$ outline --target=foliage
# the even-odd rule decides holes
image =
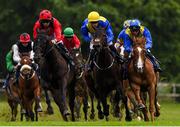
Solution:
[[[1,70],[5,75],[5,53],[7,53],[13,43],[15,43],[18,38],[19,34],[23,32],[29,32],[32,36],[32,31],[34,23],[38,19],[38,15],[41,9],[46,8],[52,11],[54,16],[62,23],[63,29],[68,26],[73,27],[78,36],[82,41],[82,49],[83,53],[87,55],[88,44],[83,42],[82,37],[80,33],[80,28],[84,19],[85,19],[90,11],[95,10],[99,12],[103,16],[107,18],[111,23],[115,37],[117,37],[118,33],[121,31],[123,22],[124,20],[129,19],[137,18],[141,20],[143,25],[150,29],[153,39],[153,47],[152,51],[155,55],[161,62],[162,67],[164,71],[162,75],[167,81],[171,81],[180,82],[179,74],[180,68],[180,42],[179,44],[180,38],[179,34],[180,32],[180,4],[179,0],[128,0],[130,1],[124,0],[103,0],[105,1],[97,0],[53,0],[35,1],[29,0],[25,1],[21,0],[14,1],[0,1],[0,9],[1,13],[0,18],[0,42],[1,48],[0,52],[1,62]]]

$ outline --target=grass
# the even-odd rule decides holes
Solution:
[[[180,127],[180,103],[170,102],[161,102],[161,114],[159,118],[157,118],[155,122],[146,122],[135,120],[131,121],[133,122],[128,122],[124,121],[124,117],[120,122],[117,118],[113,118],[111,114],[110,117],[110,121],[100,120],[97,119],[97,113],[95,120],[90,120],[88,117],[88,122],[84,121],[83,114],[82,112],[81,114],[82,118],[78,121],[76,122],[65,122],[63,121],[58,109],[56,105],[53,102],[53,106],[55,114],[53,115],[48,115],[45,113],[44,112],[40,114],[38,122],[32,122],[28,121],[28,122],[25,121],[21,122],[20,120],[19,113],[16,122],[11,122],[10,119],[11,117],[10,108],[5,100],[0,100],[0,125],[3,126],[66,126],[112,126],[140,126],[138,125],[145,126],[164,126],[166,125],[170,126],[179,125]],[[43,101],[42,105],[44,110],[46,109],[46,105],[44,101]]]

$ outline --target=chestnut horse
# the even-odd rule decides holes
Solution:
[[[146,56],[145,42],[146,42],[145,38],[141,37],[142,38],[138,38],[134,37],[133,39],[133,43],[132,48],[133,48],[132,55],[128,67],[128,77],[130,85],[135,95],[135,97],[138,103],[138,107],[141,108],[142,108],[144,115],[145,122],[149,120],[147,113],[147,110],[145,106],[145,102],[140,94],[141,91],[147,90],[149,95],[149,109],[151,116],[151,121],[154,121],[155,111],[155,106],[157,106],[157,89],[158,75],[154,70],[153,66],[151,62]]]
[[[26,112],[25,113],[27,120],[30,118],[33,122],[34,120],[33,105],[35,99],[35,108],[34,106],[36,121],[38,121],[38,112],[40,112],[42,111],[40,103],[41,90],[40,89],[40,84],[38,76],[36,73],[36,72],[32,67],[32,61],[29,56],[23,56],[21,57],[20,66],[20,75],[18,79],[18,84],[20,91],[20,95],[19,95],[21,99],[23,108]],[[23,113],[21,116],[21,120],[23,120]]]
[[[123,88],[122,79],[121,66],[117,63],[116,62],[112,56],[109,48],[107,44],[107,40],[105,30],[101,29],[99,30],[97,30],[93,37],[94,49],[95,47],[96,52],[95,56],[93,60],[94,66],[92,74],[90,73],[92,72],[87,72],[86,76],[86,80],[89,87],[93,92],[98,100],[98,107],[97,105],[98,111],[98,115],[101,120],[105,115],[106,119],[107,120],[108,120],[109,112],[109,106],[107,103],[107,98],[109,93],[113,90],[117,90],[122,94],[122,98],[125,105],[126,111],[126,115],[125,119],[128,121],[131,121],[131,117],[127,106],[127,96],[125,96],[125,91]],[[101,111],[101,107],[100,103],[102,103],[103,107],[103,112]],[[117,103],[119,102],[118,100]]]

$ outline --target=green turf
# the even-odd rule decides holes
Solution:
[[[161,102],[161,116],[154,121],[156,122],[146,122],[135,120],[134,120],[131,122],[125,122],[124,119],[124,117],[122,121],[117,120],[119,119],[113,118],[110,114],[110,121],[106,122],[105,120],[98,120],[97,118],[97,113],[94,121],[88,118],[88,122],[85,122],[83,118],[83,113],[81,113],[82,118],[81,119],[80,121],[76,122],[65,122],[63,121],[56,105],[53,102],[54,111],[55,109],[55,114],[53,115],[48,115],[45,113],[44,112],[40,114],[39,121],[37,122],[21,122],[18,113],[17,121],[15,122],[11,122],[10,119],[11,115],[10,113],[10,109],[6,101],[0,101],[0,125],[6,126],[4,125],[12,126],[16,125],[21,126],[19,125],[25,126],[29,125],[32,126],[34,125],[35,126],[39,125],[44,126],[53,126],[58,125],[58,126],[62,125],[75,126],[94,126],[98,125],[107,126],[117,126],[121,125],[132,126],[136,126],[143,125],[141,126],[148,125],[163,125],[161,126],[169,125],[167,126],[176,125],[180,125],[180,103],[170,102]],[[44,102],[42,102],[44,111],[46,108],[46,106]]]

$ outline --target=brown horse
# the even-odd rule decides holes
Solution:
[[[41,92],[40,87],[40,83],[37,75],[35,70],[32,67],[32,60],[28,57],[30,56],[23,56],[21,57],[20,66],[20,75],[18,79],[18,84],[20,91],[20,95],[19,95],[21,99],[23,108],[26,112],[25,113],[27,120],[30,118],[33,122],[34,120],[33,105],[35,99],[35,108],[34,106],[36,121],[38,121],[38,112],[41,112],[42,110],[40,106],[40,96]],[[21,120],[23,120],[23,113],[21,116]]]
[[[104,116],[106,116],[106,120],[108,120],[109,112],[109,106],[107,103],[107,97],[109,93],[113,90],[118,90],[122,95],[123,101],[125,105],[126,111],[126,118],[124,118],[128,121],[131,121],[131,117],[127,106],[127,98],[125,95],[125,91],[123,88],[122,80],[121,67],[118,63],[117,64],[111,54],[109,47],[107,46],[107,42],[106,35],[104,30],[97,30],[93,37],[94,47],[96,51],[96,53],[93,61],[94,65],[93,71],[92,74],[89,72],[87,72],[86,79],[88,85],[91,90],[95,95],[98,100],[98,107],[97,105],[98,111],[98,115],[101,120]],[[102,103],[103,107],[103,112],[101,111],[101,107],[100,103]],[[118,100],[117,103],[119,102]]]
[[[67,101],[66,97],[68,92],[69,98],[69,102],[72,118],[73,122],[75,120],[74,115],[74,107],[75,91],[75,87],[76,79],[75,74],[74,67],[69,67],[68,63],[67,62],[59,51],[57,45],[53,44],[51,41],[51,37],[50,37],[44,33],[39,32],[35,41],[34,52],[35,50],[35,61],[39,64],[40,68],[41,78],[47,83],[41,85],[48,85],[46,86],[42,86],[46,88],[46,90],[50,90],[53,96],[55,102],[58,106],[64,120],[68,122],[68,117],[69,113],[68,110]]]
[[[84,73],[84,68],[85,60],[84,62],[82,54],[80,50],[81,49],[72,49],[70,52],[71,55],[75,64],[75,75],[76,79],[75,90],[75,108],[76,116],[79,120],[80,116],[81,107],[82,103],[84,107],[83,106],[84,116],[85,120],[87,120],[88,103],[88,88],[85,80]]]
[[[146,58],[146,54],[145,43],[146,42],[145,38],[135,38],[134,36],[133,41],[133,48],[132,57],[128,66],[128,77],[130,85],[132,88],[135,95],[135,97],[138,103],[138,107],[143,109],[143,110],[145,117],[145,121],[146,121],[150,120],[148,119],[147,110],[145,106],[145,101],[143,101],[142,97],[140,94],[141,91],[143,91],[143,89],[148,91],[149,97],[149,109],[151,116],[151,121],[154,121],[155,109],[155,105],[157,102],[156,94],[157,94],[156,88],[158,79],[157,80],[157,75],[155,72],[152,64],[148,58]]]
[[[8,84],[8,88],[7,86],[5,93],[6,92],[8,103],[11,109],[11,121],[15,121],[16,120],[17,112],[18,112],[17,110],[18,104],[22,103],[21,102],[19,96],[19,88],[17,86],[16,81],[15,83],[16,78],[14,73],[12,73],[11,72],[10,77]]]

